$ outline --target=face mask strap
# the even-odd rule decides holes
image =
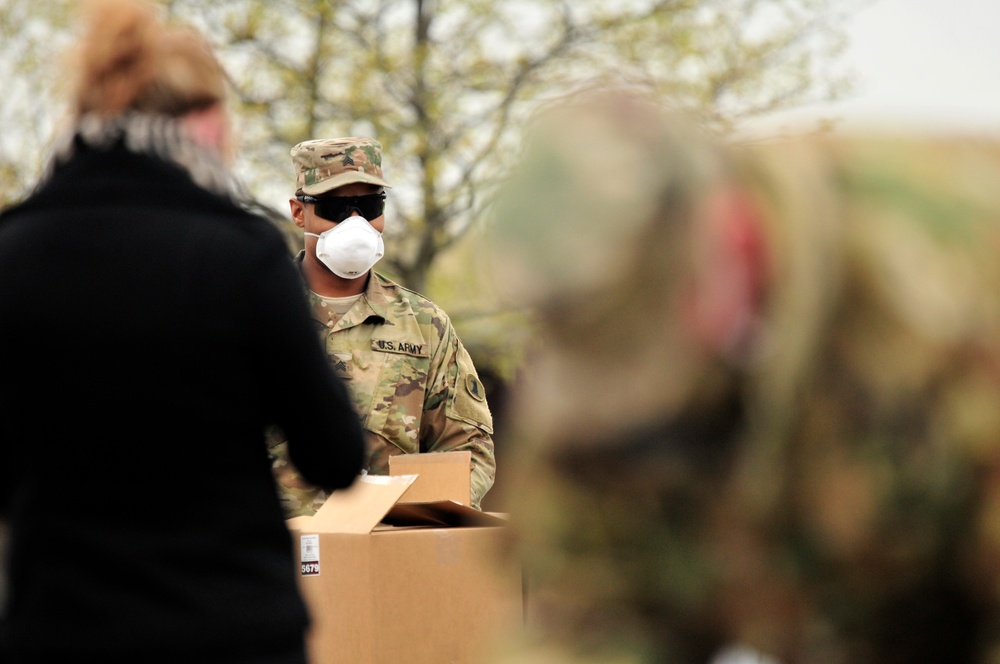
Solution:
[[[348,223],[353,219],[357,219],[359,223],[358,230],[363,230],[374,235],[382,236],[382,234],[370,224],[368,220],[362,217],[347,217],[336,225],[324,231],[320,234],[304,231],[303,235],[319,238],[326,236],[330,237],[344,233],[349,231],[352,226]]]

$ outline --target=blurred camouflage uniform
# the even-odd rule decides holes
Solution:
[[[361,298],[339,320],[318,295],[310,293],[314,315],[324,346],[337,373],[346,380],[352,400],[365,428],[369,445],[368,474],[387,474],[389,457],[396,454],[469,450],[472,455],[472,505],[477,508],[495,480],[495,465],[492,420],[484,389],[470,357],[447,314],[433,302],[373,271]],[[310,140],[291,149],[297,176],[297,190],[310,195],[320,194],[353,181],[388,186],[382,179],[380,143],[368,138]],[[287,517],[314,513],[326,498],[326,493],[302,481],[288,459],[282,432],[272,431],[268,442]],[[295,260],[302,263],[304,251]]]
[[[858,136],[738,146],[713,141],[689,124],[619,92],[569,105],[538,125],[525,159],[501,196],[495,242],[512,296],[535,306],[544,339],[509,413],[511,510],[527,580],[528,617],[524,639],[496,659],[520,662],[705,662],[729,643],[749,645],[786,663],[1000,662],[1000,145],[968,139]],[[763,228],[767,266],[760,317],[722,352],[706,353],[685,330],[686,292],[728,267],[724,258],[705,253],[704,229],[729,215],[751,215]]]

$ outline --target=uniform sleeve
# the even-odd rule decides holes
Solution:
[[[277,427],[271,427],[267,436],[268,453],[272,464],[272,469],[277,485],[279,498],[286,518],[314,514],[325,501],[328,496],[328,492],[308,482],[302,477],[289,458],[288,447],[284,433]]]
[[[493,485],[496,471],[492,418],[488,405],[484,387],[477,374],[472,360],[449,321],[442,341],[432,359],[427,394],[420,432],[421,452],[470,451],[472,456],[472,506],[479,509],[484,496]]]

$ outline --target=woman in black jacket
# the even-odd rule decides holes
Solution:
[[[274,423],[287,432],[295,464],[309,481],[329,490],[350,486],[362,467],[364,451],[360,424],[321,350],[298,277],[279,229],[235,203],[228,162],[231,154],[226,102],[227,77],[203,37],[185,28],[162,25],[151,7],[121,0],[96,5],[71,66],[77,78],[72,126],[35,193],[0,216],[0,510],[9,526],[7,600],[0,626],[0,660],[7,662],[65,661],[138,662],[303,662],[307,612],[296,585],[292,542],[283,518],[264,442],[264,427]]]

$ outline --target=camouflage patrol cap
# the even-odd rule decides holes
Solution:
[[[296,174],[296,190],[306,195],[319,195],[347,184],[358,182],[390,187],[382,178],[382,146],[377,140],[364,137],[345,137],[341,138],[308,140],[295,145],[290,152]]]

